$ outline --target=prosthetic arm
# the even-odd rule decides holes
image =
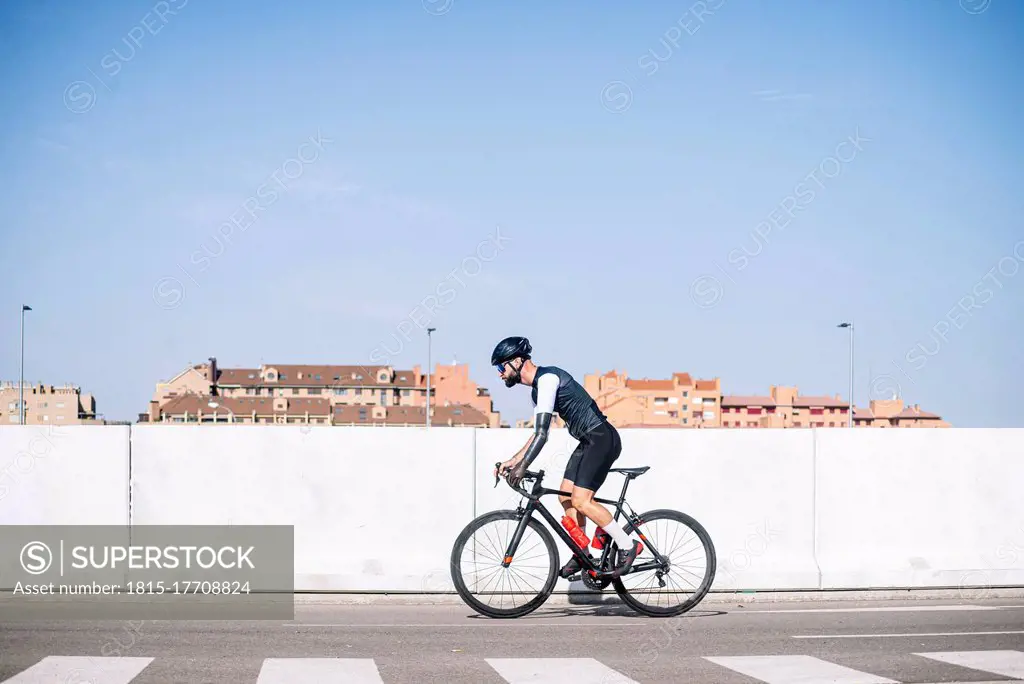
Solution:
[[[524,456],[523,462],[526,468],[536,459],[547,440],[552,417],[552,413],[544,412],[535,414],[535,432],[533,437]]]
[[[526,471],[539,454],[547,440],[552,416],[550,412],[535,413],[535,431],[519,464],[509,473],[509,484],[516,488],[524,476]]]

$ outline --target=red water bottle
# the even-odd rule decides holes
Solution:
[[[603,549],[605,545],[611,536],[600,527],[598,527],[595,533],[592,546],[597,550]]]
[[[586,548],[590,541],[579,527],[576,521],[568,516],[563,516],[561,523],[576,544],[581,548]]]

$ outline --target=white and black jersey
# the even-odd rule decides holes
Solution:
[[[579,439],[595,428],[605,423],[606,418],[593,399],[586,391],[569,373],[555,366],[538,366],[532,386],[531,397],[535,406],[534,414],[557,413],[566,424],[570,434],[575,439]]]

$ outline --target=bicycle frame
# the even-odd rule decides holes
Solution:
[[[512,488],[528,499],[525,506],[521,505],[516,509],[521,518],[515,532],[506,549],[502,564],[506,568],[510,565],[530,519],[535,511],[539,512],[579,561],[585,570],[589,570],[593,576],[599,579],[609,578],[612,574],[601,571],[611,547],[611,543],[605,545],[600,556],[599,565],[595,565],[576,543],[551,512],[539,501],[543,496],[552,495],[571,496],[571,493],[543,487],[542,482],[545,471],[535,472],[527,471],[525,477],[534,479],[532,491],[528,492],[520,487]],[[625,498],[631,476],[626,474],[618,500],[601,499],[595,495],[593,501],[615,507],[612,519],[617,521],[622,514],[631,523],[635,532],[650,549],[656,560],[633,566],[626,574],[643,571],[661,569],[664,565],[657,560],[662,557],[638,527],[644,522],[628,504]],[[629,508],[628,515],[623,509],[624,505]]]

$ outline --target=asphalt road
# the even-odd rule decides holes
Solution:
[[[196,683],[431,682],[482,684],[509,682],[562,682],[611,684],[615,682],[740,684],[752,682],[862,684],[877,682],[969,682],[1024,681],[1024,599],[939,600],[754,603],[707,603],[676,619],[642,618],[621,605],[584,606],[550,605],[518,620],[481,619],[461,604],[424,606],[380,605],[298,605],[294,622],[5,622],[0,625],[0,680],[23,684],[115,684]]]

